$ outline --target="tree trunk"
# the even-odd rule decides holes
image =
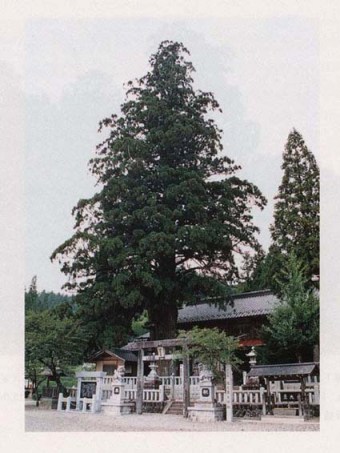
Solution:
[[[171,303],[163,303],[153,307],[149,310],[150,328],[150,340],[166,339],[175,338],[177,333],[177,320],[178,310],[175,302]]]
[[[64,396],[67,396],[67,391],[66,387],[62,384],[60,376],[56,371],[53,371],[53,378],[55,381],[57,385],[57,393],[59,396],[59,393],[63,393]]]

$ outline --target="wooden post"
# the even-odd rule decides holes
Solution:
[[[183,345],[183,415],[186,419],[188,416],[188,408],[190,403],[189,370],[189,362],[188,349],[187,345]]]
[[[271,415],[273,415],[272,404],[271,396],[270,385],[270,378],[266,378],[267,390],[267,398],[268,404],[267,413]]]
[[[137,371],[137,381],[136,402],[136,413],[140,415],[142,414],[143,398],[143,351],[141,348],[138,352]]]
[[[306,416],[310,415],[309,414],[308,400],[307,402],[306,400],[306,393],[305,391],[306,385],[304,376],[301,376],[301,405],[302,411],[301,415]]]

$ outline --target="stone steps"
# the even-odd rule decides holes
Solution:
[[[164,414],[169,415],[183,415],[183,402],[175,401],[173,401],[164,413]]]

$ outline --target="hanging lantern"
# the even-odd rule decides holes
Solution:
[[[157,354],[160,359],[165,358],[165,348],[162,346],[158,346],[157,349]]]

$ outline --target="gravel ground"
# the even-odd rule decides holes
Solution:
[[[125,432],[130,431],[140,432],[145,431],[319,431],[319,421],[315,420],[302,423],[265,423],[262,421],[236,421],[231,424],[225,422],[205,423],[193,422],[178,415],[167,415],[151,414],[116,416],[101,413],[95,414],[69,413],[43,409],[27,406],[25,413],[25,428],[26,432],[55,432],[59,431],[78,432],[87,431],[94,432],[98,431],[115,432],[121,431]]]

